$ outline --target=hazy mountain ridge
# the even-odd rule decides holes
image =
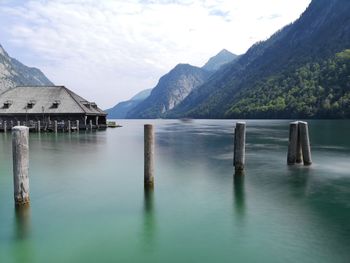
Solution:
[[[141,102],[149,96],[152,90],[153,89],[147,89],[138,93],[131,98],[131,99],[127,101],[123,101],[111,108],[106,110],[108,114],[108,118],[113,119],[121,119],[125,118],[128,112],[134,108]]]
[[[163,117],[166,112],[178,104],[194,89],[206,81],[212,74],[214,72],[223,66],[235,60],[238,56],[224,49],[216,55],[210,58],[206,64],[201,68],[195,67],[188,64],[179,64],[166,75],[161,78],[162,81],[154,88],[154,92],[150,98],[144,98],[145,101],[139,100],[136,102],[131,100],[118,103],[115,107],[107,110],[110,118],[158,118]]]
[[[0,93],[10,88],[18,86],[30,85],[31,86],[35,86],[54,85],[39,69],[25,66],[22,63],[15,59],[10,57],[6,52],[0,44]]]
[[[238,58],[238,56],[232,53],[225,49],[221,50],[216,56],[210,58],[208,61],[202,68],[208,71],[215,71],[219,70],[222,66],[231,62]]]
[[[213,74],[209,81],[194,91],[181,103],[166,116],[169,117],[219,118],[230,118],[239,117],[238,115],[234,115],[231,110],[234,105],[247,96],[246,91],[251,89],[284,72],[294,70],[304,66],[308,63],[322,61],[331,57],[349,47],[350,47],[350,1],[342,0],[314,0],[307,9],[297,21],[279,31],[266,41],[258,43],[251,47],[247,53],[238,58],[236,62]]]
[[[195,67],[188,64],[178,64],[175,68],[161,78],[158,83],[153,89],[149,97],[143,101],[128,113],[126,117],[129,118],[158,118],[163,117],[164,113],[176,106],[179,103],[194,89],[205,82],[211,74],[207,71],[201,68]]]

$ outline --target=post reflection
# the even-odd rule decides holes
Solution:
[[[31,212],[29,204],[24,206],[16,206],[15,209],[15,235],[17,240],[23,240],[28,238],[30,234],[31,222]]]
[[[309,181],[311,174],[310,170],[311,171],[310,167],[300,166],[297,166],[293,167],[288,167],[288,178],[289,180],[288,185],[290,189],[290,193],[296,197],[304,198],[307,194],[308,191]]]
[[[236,172],[233,177],[234,181],[233,179],[234,184],[233,187],[234,202],[235,210],[237,217],[243,217],[245,213],[245,198],[244,179],[245,179],[244,172],[242,171],[240,172]]]
[[[152,249],[154,245],[155,225],[154,204],[154,189],[151,187],[145,187],[144,190],[144,206],[143,213],[144,217],[143,230],[143,244],[145,249],[148,250],[152,250]]]
[[[35,256],[33,247],[32,247],[30,238],[31,232],[31,209],[29,205],[24,206],[19,206],[15,207],[14,233],[16,246],[14,246],[13,253],[13,262],[17,262],[21,263],[25,262],[28,263],[35,262]]]

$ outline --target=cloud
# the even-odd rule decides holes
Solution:
[[[0,40],[9,53],[23,62],[40,68],[57,84],[63,84],[90,100],[95,100],[103,107],[107,107],[132,96],[140,90],[155,86],[160,76],[166,73],[179,62],[202,66],[208,58],[224,48],[236,53],[244,53],[255,41],[265,39],[280,28],[296,19],[306,7],[311,0],[290,1],[286,0],[235,0],[105,0],[101,1],[89,0],[58,0],[54,1],[0,1]],[[258,17],[271,18],[258,21]]]

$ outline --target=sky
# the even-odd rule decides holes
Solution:
[[[64,85],[90,101],[95,101],[101,108],[105,109],[130,98],[138,92],[156,86],[160,77],[168,72],[180,62],[202,67],[206,61],[224,48],[236,54],[244,54],[255,42],[268,39],[273,33],[297,19],[308,6],[311,0],[137,0],[35,0],[0,0],[0,43],[10,55],[26,65],[40,68],[48,78],[57,85]]]

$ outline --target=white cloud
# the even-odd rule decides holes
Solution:
[[[6,47],[10,45],[10,50],[17,52],[11,54],[23,62],[39,67],[57,84],[63,84],[90,100],[95,100],[103,107],[111,106],[118,101],[127,99],[140,90],[155,86],[159,77],[167,72],[178,63],[190,63],[201,67],[208,58],[224,48],[238,54],[246,51],[254,42],[265,39],[283,26],[295,20],[309,4],[310,0],[298,0],[294,1],[284,0],[163,0],[106,0],[102,1],[84,0],[59,0],[55,1],[21,1],[16,4],[0,1],[0,36]]]

